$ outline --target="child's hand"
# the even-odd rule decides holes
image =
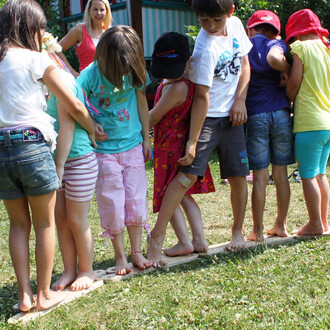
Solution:
[[[232,126],[239,126],[243,124],[247,121],[247,112],[245,104],[245,102],[242,102],[236,99],[230,111],[230,121],[232,122]]]
[[[143,145],[144,161],[146,162],[150,159],[151,155],[151,146],[149,138],[143,141]]]
[[[100,124],[96,123],[95,126],[95,130],[96,140],[102,142],[107,140],[108,139],[108,135],[104,132],[103,128]]]
[[[62,188],[62,183],[64,172],[64,166],[56,166],[56,170],[58,178],[61,184],[60,188]]]
[[[287,84],[289,79],[289,74],[285,72],[281,72],[280,77],[280,82],[279,87],[286,87]]]
[[[195,157],[196,153],[196,143],[194,143],[190,140],[189,139],[186,145],[185,156],[180,158],[178,161],[179,164],[183,166],[189,166],[193,161]]]

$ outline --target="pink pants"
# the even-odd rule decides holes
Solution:
[[[149,228],[146,223],[147,215],[147,203],[146,199],[147,187],[147,183],[142,145],[138,146],[130,150],[121,153],[109,154],[96,153],[99,169],[98,177],[96,185],[96,195],[101,225],[105,230],[102,236],[113,238],[113,236],[123,231],[124,226],[142,226],[149,232]]]

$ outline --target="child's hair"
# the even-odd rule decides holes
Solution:
[[[0,11],[0,61],[2,61],[6,54],[10,45],[28,49],[34,51],[41,51],[42,39],[41,30],[46,28],[46,19],[43,11],[39,4],[33,0],[10,0],[4,4]],[[37,44],[34,37],[37,36],[39,47]]]
[[[94,58],[102,75],[110,82],[118,88],[123,89],[123,76],[127,75],[131,72],[131,83],[133,87],[138,88],[146,84],[146,73],[144,57],[142,45],[139,37],[132,27],[123,25],[117,25],[110,28],[104,32],[97,46]]]
[[[90,15],[90,11],[92,4],[93,0],[88,0],[88,1],[85,8],[84,15],[83,19],[86,25],[86,28],[89,35],[93,34],[92,33],[92,20]],[[102,23],[102,27],[106,29],[112,24],[112,15],[109,2],[108,0],[98,0],[102,2],[103,2],[106,8],[106,15]]]
[[[271,33],[271,34],[276,36],[280,33],[281,29],[281,25],[279,17],[273,12],[268,10],[258,10],[250,17],[247,23],[247,27],[248,29],[252,28],[256,30],[257,32],[266,33]]]
[[[193,0],[192,3],[192,7],[197,16],[219,17],[220,16],[227,14],[230,12],[234,3],[233,0]]]

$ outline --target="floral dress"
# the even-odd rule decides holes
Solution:
[[[194,91],[195,87],[193,83],[182,78],[182,80],[188,84],[189,88],[187,99],[184,103],[177,107],[172,108],[161,120],[154,128],[154,185],[153,212],[155,213],[159,211],[163,196],[168,185],[176,175],[178,173],[180,165],[177,160],[183,156],[185,152],[185,148],[189,132],[190,114]],[[198,179],[192,187],[188,190],[186,194],[193,194],[214,192],[215,190],[212,177],[208,166],[204,178]],[[155,98],[155,105],[160,99],[163,87],[171,83],[161,83],[157,90]]]

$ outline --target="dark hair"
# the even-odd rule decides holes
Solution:
[[[271,33],[271,34],[276,36],[280,33],[279,32],[275,27],[270,24],[266,23],[262,23],[264,24],[260,24],[253,26],[253,30],[254,28],[257,32],[266,33]]]
[[[0,11],[0,61],[2,61],[11,45],[35,51],[41,51],[42,40],[41,29],[46,29],[46,19],[43,11],[39,4],[33,0],[10,0],[4,4]],[[35,40],[36,34],[39,44],[39,48]]]
[[[222,15],[229,14],[230,10],[231,10],[234,3],[233,0],[193,0],[192,3],[192,7],[197,16],[199,16],[218,17]]]
[[[132,27],[123,25],[117,25],[110,28],[104,32],[97,46],[94,58],[102,75],[111,83],[121,90],[123,86],[123,76],[131,73],[131,83],[133,87],[138,88],[146,84],[146,73],[144,57],[142,45],[139,37]]]

